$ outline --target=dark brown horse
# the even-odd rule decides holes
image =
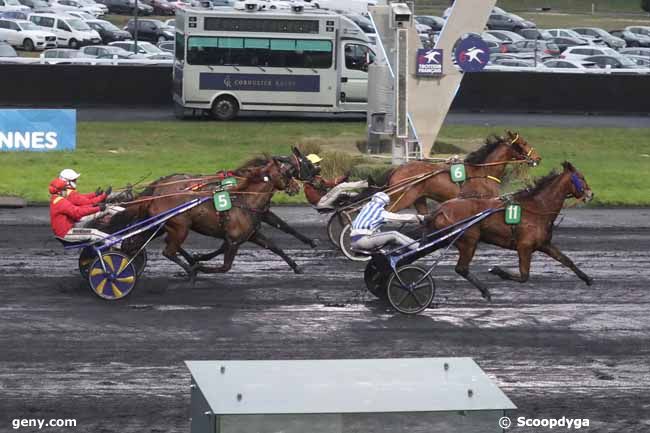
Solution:
[[[450,199],[457,197],[461,194],[479,197],[494,197],[498,195],[502,178],[509,163],[518,162],[525,162],[532,166],[536,165],[541,161],[541,157],[527,141],[517,133],[507,131],[507,137],[492,136],[487,139],[485,145],[468,155],[464,161],[466,176],[466,180],[462,185],[451,180],[450,172],[451,162],[434,163],[425,161],[415,161],[407,163],[395,169],[389,173],[386,185],[391,194],[391,203],[387,208],[394,213],[415,205],[419,214],[428,214],[426,199],[428,198],[441,203]],[[414,182],[411,186],[401,187],[399,185],[407,185]],[[416,179],[424,179],[415,182]]]
[[[163,255],[183,268],[192,277],[198,271],[211,273],[229,272],[239,247],[243,243],[249,241],[272,251],[282,257],[296,273],[302,273],[297,264],[270,240],[259,231],[260,215],[268,210],[269,203],[274,192],[291,190],[294,194],[299,190],[288,169],[276,159],[270,159],[263,166],[257,161],[248,162],[244,167],[233,172],[238,181],[237,185],[229,190],[233,206],[229,211],[217,212],[213,201],[208,201],[167,221],[164,228],[167,235]],[[204,185],[192,191],[187,191],[188,187],[196,186],[197,180],[186,175],[173,175],[154,182],[145,191],[146,196],[140,196],[137,203],[127,205],[126,210],[113,218],[112,225],[122,226],[138,219],[155,216],[167,210],[180,205],[199,195],[210,195],[214,185]],[[225,239],[219,251],[225,253],[223,266],[212,268],[198,265],[193,257],[181,247],[191,230],[207,236]],[[128,249],[135,249],[139,245],[130,245]],[[179,254],[188,262],[181,261]]]
[[[571,163],[565,162],[561,173],[553,172],[538,181],[534,186],[516,193],[507,199],[502,198],[480,199],[453,199],[443,203],[429,218],[428,229],[435,230],[444,228],[487,209],[503,208],[508,203],[515,203],[521,205],[521,222],[517,225],[509,225],[505,223],[504,213],[500,212],[494,214],[468,229],[458,240],[455,245],[459,251],[459,257],[455,270],[482,292],[484,298],[490,300],[490,292],[469,270],[469,266],[475,253],[479,241],[517,251],[519,259],[519,276],[498,267],[491,268],[490,272],[505,279],[523,282],[528,281],[532,252],[541,251],[569,268],[589,286],[594,281],[584,273],[552,243],[552,234],[553,224],[563,206],[565,199],[571,196],[586,202],[593,198],[593,194],[584,177]]]

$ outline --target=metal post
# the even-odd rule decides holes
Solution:
[[[138,54],[138,17],[139,11],[138,4],[138,0],[135,0],[134,17],[134,27],[135,31],[134,35],[135,47],[135,54]]]

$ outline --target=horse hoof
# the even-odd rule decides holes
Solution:
[[[594,284],[594,280],[592,278],[588,277],[587,278],[585,281],[585,282],[588,286],[592,286]]]
[[[304,271],[299,267],[295,267],[294,269],[294,273],[299,274],[304,274]]]
[[[320,240],[318,239],[312,239],[310,242],[310,244],[311,248],[315,248],[320,245]]]

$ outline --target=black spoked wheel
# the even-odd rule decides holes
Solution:
[[[327,228],[328,236],[332,244],[338,248],[340,248],[340,236],[343,229],[347,224],[351,223],[351,219],[349,214],[345,212],[335,212],[330,218],[328,222]]]
[[[234,119],[237,115],[239,111],[239,106],[236,100],[229,96],[224,96],[217,99],[214,103],[212,107],[212,114],[215,119],[219,120],[226,121]]]
[[[350,233],[352,229],[351,224],[347,224],[343,229],[341,233],[339,243],[339,247],[342,253],[349,259],[353,261],[365,262],[371,260],[372,257],[366,254],[362,254],[357,252],[352,248],[351,243]]]
[[[387,285],[390,274],[378,271],[374,261],[371,260],[366,266],[364,273],[364,280],[368,291],[378,298],[383,300],[387,300]]]
[[[390,303],[398,312],[405,314],[417,314],[425,310],[433,301],[435,294],[435,285],[432,277],[428,275],[426,270],[416,265],[409,265],[399,268],[389,279],[387,289],[387,296]]]
[[[97,257],[96,252],[91,248],[85,248],[81,250],[78,262],[79,271],[83,279],[88,279],[89,271],[90,267],[94,261]]]

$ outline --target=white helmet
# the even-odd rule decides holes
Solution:
[[[64,180],[69,181],[73,181],[77,180],[80,176],[80,174],[75,171],[71,169],[65,169],[60,172],[60,173],[59,177]]]
[[[385,206],[390,202],[390,198],[386,193],[382,192],[377,192],[372,196],[372,200],[381,203]]]

